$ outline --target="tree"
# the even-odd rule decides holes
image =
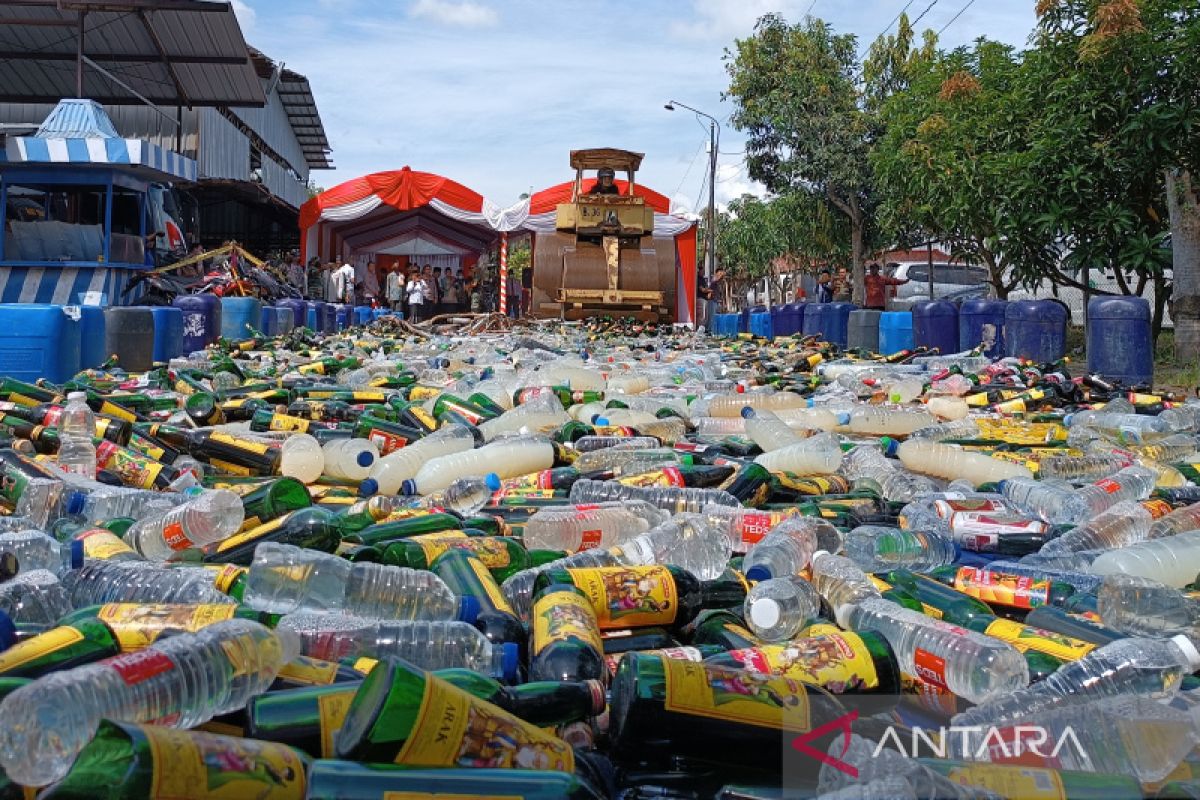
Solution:
[[[508,250],[507,259],[507,269],[508,273],[515,275],[518,279],[522,277],[523,271],[530,266],[531,260],[531,250],[530,241],[526,238],[512,243]]]

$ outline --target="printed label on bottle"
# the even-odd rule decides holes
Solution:
[[[378,664],[380,662],[376,659],[368,657],[357,657],[351,667],[367,676]]]
[[[954,587],[965,594],[988,603],[1023,609],[1032,609],[1048,603],[1051,588],[1051,581],[1047,579],[1037,580],[1028,576],[1007,575],[1002,573],[994,573],[982,568],[968,567],[959,567],[954,579]]]
[[[468,538],[466,533],[460,530],[450,530],[418,535],[408,540],[419,545],[426,559],[426,564],[432,564],[434,560],[452,547],[454,543]]]
[[[893,586],[877,576],[873,574],[867,574],[866,576],[871,583],[881,592],[890,591],[893,587]]]
[[[807,693],[802,683],[791,679],[761,675],[742,669],[731,669],[660,656],[666,680],[664,707],[669,712],[719,719],[775,729],[802,732],[810,729],[810,711]]]
[[[1110,478],[1105,478],[1094,483],[1093,485],[1108,494],[1114,494],[1120,491],[1122,487],[1119,481],[1114,480]]]
[[[98,413],[126,421],[132,423],[136,421],[136,417],[134,413],[122,407],[107,401],[103,401]]]
[[[174,551],[182,550],[190,547],[194,544],[186,535],[181,521],[176,520],[168,523],[163,526],[162,533],[162,538],[165,545],[170,549]]]
[[[533,614],[534,631],[533,642],[535,656],[552,643],[574,638],[593,647],[597,653],[603,653],[603,646],[597,625],[595,612],[583,597],[574,592],[566,591],[555,591],[541,596],[534,605]]]
[[[98,467],[118,474],[126,486],[145,489],[153,489],[156,479],[164,467],[160,464],[107,440],[103,440],[96,446]]]
[[[146,738],[152,757],[151,796],[159,800],[239,800],[250,797],[260,800],[302,800],[305,794],[306,780],[305,764],[293,748],[277,743],[176,730],[157,726],[138,726]]]
[[[806,637],[783,645],[771,645],[732,651],[728,654],[748,669],[757,673],[788,678],[820,686],[835,694],[866,691],[880,686],[873,659],[863,640],[855,634],[841,631],[831,626],[814,625],[806,633]]]
[[[746,550],[752,545],[756,544],[774,527],[787,516],[778,512],[755,512],[747,511],[742,513],[740,521],[740,541],[742,546],[740,550]]]
[[[915,648],[913,656],[914,669],[919,678],[940,688],[948,689],[945,671],[945,659],[921,648]]]
[[[963,786],[983,788],[1002,797],[1026,800],[1066,800],[1067,794],[1061,777],[1054,769],[1020,768],[987,764],[973,764],[952,769],[948,774],[949,779]]]
[[[406,446],[410,440],[404,436],[377,429],[372,429],[367,434],[366,439],[376,445],[380,452],[381,456],[385,456]]]
[[[1008,507],[1003,501],[990,499],[968,499],[956,494],[946,494],[946,498],[934,501],[934,509],[941,518],[945,519],[957,512],[1002,512],[1007,511]]]
[[[286,520],[286,516],[268,522],[255,528],[237,533],[232,536],[217,543],[215,553],[223,553],[251,541],[267,536],[281,527]]]
[[[128,554],[137,554],[134,550],[115,534],[105,529],[93,529],[80,534],[77,538],[83,542],[85,559],[105,560]]]
[[[990,535],[995,536],[1005,533],[1044,533],[1049,527],[1044,522],[1005,512],[969,511],[952,513],[948,518],[948,525],[951,531],[957,535]]]
[[[0,653],[0,674],[4,674],[50,654],[85,640],[84,635],[74,627],[60,626],[18,643]]]
[[[268,445],[218,432],[214,432],[209,434],[209,442],[227,445],[236,449],[261,455],[266,455],[269,451]]]
[[[603,534],[602,529],[589,529],[581,532],[581,539],[580,550],[586,550],[600,546]]]
[[[277,677],[297,683],[317,686],[328,685],[335,682],[338,672],[338,663],[304,656],[299,656],[282,666]]]
[[[275,431],[295,431],[307,433],[310,427],[310,421],[300,418],[287,415],[275,414],[271,418],[268,430]]]
[[[122,651],[127,652],[141,650],[151,645],[166,631],[193,633],[211,624],[233,618],[237,606],[212,604],[192,605],[124,603],[111,603],[102,606],[97,615],[114,633]]]
[[[49,428],[56,428],[63,411],[63,407],[51,407],[44,415],[41,421],[41,426]]]
[[[167,654],[158,650],[147,649],[122,654],[99,662],[110,667],[119,674],[125,683],[132,686],[169,671],[175,668],[175,664]]]
[[[616,482],[626,486],[639,487],[685,487],[683,476],[679,469],[675,467],[668,467],[632,475],[626,475],[616,478]]]
[[[321,758],[336,758],[336,753],[334,747],[334,737],[343,724],[358,687],[349,690],[323,694],[318,697],[318,714],[321,744]]]
[[[409,736],[395,758],[395,763],[422,766],[457,766],[537,769],[570,772],[574,770],[574,753],[567,743],[492,705],[476,699],[441,679],[427,673],[423,697]]]
[[[467,560],[468,566],[475,575],[481,587],[494,607],[499,611],[515,615],[514,611],[500,590],[496,581],[483,563],[477,558],[473,556]]]
[[[921,605],[922,609],[922,613],[936,620],[942,620],[944,617],[944,612],[940,609],[922,602]]]
[[[1170,504],[1162,500],[1156,499],[1143,501],[1139,504],[1150,513],[1152,519],[1159,519],[1174,511]]]
[[[951,716],[961,710],[958,697],[947,689],[911,675],[901,672],[901,691],[906,697],[911,698],[915,705],[945,716]]]
[[[567,570],[576,586],[584,592],[596,613],[601,629],[671,624],[677,616],[679,600],[674,579],[665,566],[643,567],[604,567]]]
[[[1005,619],[998,619],[988,625],[984,633],[1006,642],[1021,652],[1032,650],[1066,661],[1076,661],[1095,649],[1097,645],[1053,632],[1035,628]]]
[[[236,579],[249,571],[247,567],[229,564],[221,565],[214,579],[214,585],[217,590],[228,595]]]
[[[253,472],[250,468],[215,458],[210,458],[208,463],[212,466],[229,474],[245,476],[252,476]]]

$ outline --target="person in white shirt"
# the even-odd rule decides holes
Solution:
[[[413,270],[406,285],[405,289],[407,296],[411,319],[414,322],[420,322],[422,315],[423,307],[425,300],[425,291],[426,285],[418,271]]]
[[[350,263],[345,263],[336,271],[335,286],[337,302],[345,304],[353,304],[356,275],[354,267]]]

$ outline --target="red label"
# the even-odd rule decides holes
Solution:
[[[1147,500],[1140,503],[1144,509],[1148,511],[1153,519],[1158,519],[1170,513],[1173,509],[1169,504],[1161,500]]]
[[[1105,493],[1112,494],[1116,493],[1122,489],[1118,481],[1106,478],[1094,483],[1095,486],[1102,489]]]
[[[591,511],[601,508],[600,504],[578,504],[574,506],[574,507],[577,512]]]
[[[97,446],[97,462],[99,467],[105,468],[108,462],[118,450],[118,445],[107,440],[103,440]]]
[[[677,467],[664,467],[661,471],[666,478],[668,486],[675,487],[684,487],[686,484],[682,473]]]
[[[181,522],[175,521],[164,526],[162,534],[164,542],[171,550],[181,550],[192,546],[193,542],[185,535]]]
[[[368,434],[367,439],[376,444],[379,448],[381,456],[387,455],[400,449],[407,445],[409,440],[402,436],[379,430],[371,430]]]
[[[732,651],[729,654],[747,669],[760,674],[771,674],[772,670],[771,665],[760,650],[756,648],[747,648],[747,649]]]
[[[599,546],[601,539],[602,531],[598,529],[586,530],[582,532],[582,537],[580,549],[590,549]]]
[[[920,648],[915,648],[913,658],[915,671],[921,679],[940,688],[948,689],[945,677],[945,659]]]
[[[62,407],[53,407],[47,411],[43,418],[42,425],[46,427],[56,427],[63,411]]]
[[[741,518],[741,540],[744,545],[753,545],[760,541],[771,529],[778,520],[776,516],[769,513],[744,513]]]
[[[553,490],[553,476],[551,470],[545,470],[537,474],[536,488],[548,490]]]
[[[116,671],[128,685],[134,685],[174,669],[174,664],[168,655],[152,648],[120,655],[101,661]]]

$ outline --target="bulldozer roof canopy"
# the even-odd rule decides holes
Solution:
[[[644,154],[615,148],[593,148],[595,149],[573,150],[570,154],[570,167],[577,169],[598,169],[604,167],[634,171],[639,170]]]

